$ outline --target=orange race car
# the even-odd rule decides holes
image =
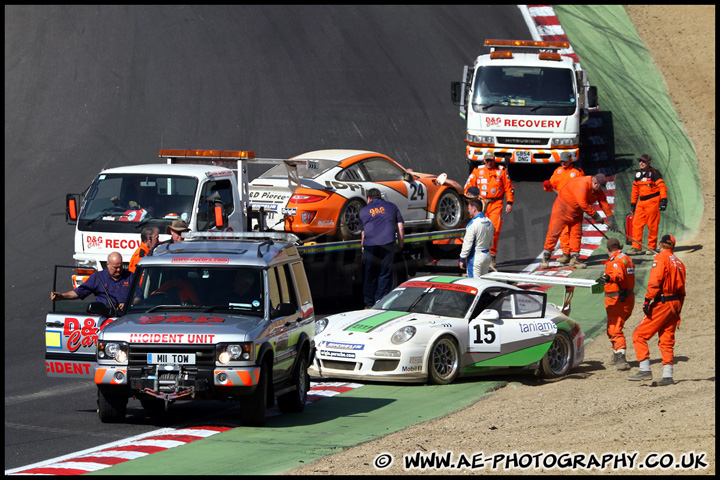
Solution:
[[[436,175],[413,172],[403,167],[386,155],[370,151],[337,149],[309,152],[290,159],[308,161],[298,167],[298,178],[296,183],[290,182],[285,165],[279,165],[268,170],[250,183],[250,204],[254,210],[265,209],[267,226],[273,230],[291,232],[303,238],[328,234],[332,239],[347,240],[359,238],[358,223],[359,212],[366,204],[367,190],[378,187],[385,199],[397,205],[402,214],[407,230],[443,230],[459,228],[463,220],[464,208],[461,185],[447,178],[445,174]]]

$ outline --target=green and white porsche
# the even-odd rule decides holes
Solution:
[[[549,303],[544,292],[526,290],[510,284],[485,279],[445,276],[426,276],[411,279],[397,287],[370,309],[341,313],[316,321],[316,357],[309,371],[311,377],[334,378],[373,381],[451,383],[458,377],[493,372],[518,370],[533,371],[546,378],[562,377],[583,361],[585,336],[577,323],[566,315],[561,308]]]

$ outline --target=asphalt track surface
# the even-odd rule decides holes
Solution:
[[[283,157],[318,148],[364,148],[384,152],[419,171],[437,172],[438,165],[461,182],[466,175],[462,123],[448,97],[449,82],[457,80],[463,64],[471,62],[483,37],[518,38],[517,32],[527,30],[515,7],[155,7],[6,7],[6,206],[5,469],[10,469],[158,429],[194,416],[209,415],[216,405],[181,407],[161,423],[136,414],[124,425],[101,425],[96,418],[94,388],[86,382],[46,378],[43,366],[43,325],[53,265],[71,263],[72,228],[64,224],[63,194],[82,191],[101,167],[152,162],[158,148],[203,148],[252,149],[262,156]],[[693,163],[692,151],[658,75],[622,7],[564,7],[556,11],[594,84],[599,86],[602,108],[612,114],[618,175],[616,190],[628,189],[615,203],[626,208],[635,156],[650,150],[661,168],[666,158]],[[432,417],[425,411],[400,417],[385,407],[402,405],[415,389],[373,385],[307,406],[302,422],[271,417],[268,431],[236,429],[183,448],[200,448],[205,455],[223,445],[243,450],[245,459],[300,447],[299,454],[276,473],[343,448]],[[538,255],[549,216],[549,207],[528,193],[528,203],[506,219],[499,263]],[[695,185],[697,173],[690,167],[670,182],[672,200],[660,228],[681,237],[696,227],[701,213],[688,185]],[[136,459],[102,473],[172,472],[171,465],[184,465],[177,473],[203,473],[201,464],[180,460],[181,453],[171,451],[151,456],[166,469]],[[572,316],[590,322],[582,328],[596,331],[603,306],[577,292]],[[462,382],[452,388],[463,391],[455,410],[482,398],[481,382]],[[360,432],[353,440],[353,425],[367,425],[375,417],[385,419],[387,431]],[[594,254],[582,278],[598,278],[602,253]],[[324,438],[324,428],[338,434],[316,444],[302,440],[305,429],[315,438]],[[297,429],[297,445],[277,444],[291,429]],[[636,101],[645,105],[643,129],[638,128]],[[220,469],[252,473],[225,460]],[[615,82],[633,82],[618,90]],[[517,191],[527,185],[516,180]],[[276,444],[263,439],[268,432]],[[390,418],[405,420],[388,425]]]

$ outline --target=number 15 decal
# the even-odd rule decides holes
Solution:
[[[468,352],[500,352],[501,348],[501,343],[500,334],[501,330],[500,326],[494,323],[476,319],[469,323]]]
[[[427,190],[424,184],[420,182],[405,182],[407,188],[408,196],[408,208],[425,208],[427,205]]]

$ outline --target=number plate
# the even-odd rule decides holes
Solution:
[[[515,161],[518,163],[531,163],[532,161],[532,151],[519,150],[515,152]]]
[[[161,354],[157,353],[147,353],[147,364],[188,365],[194,365],[196,362],[196,354],[178,353],[165,353]]]

